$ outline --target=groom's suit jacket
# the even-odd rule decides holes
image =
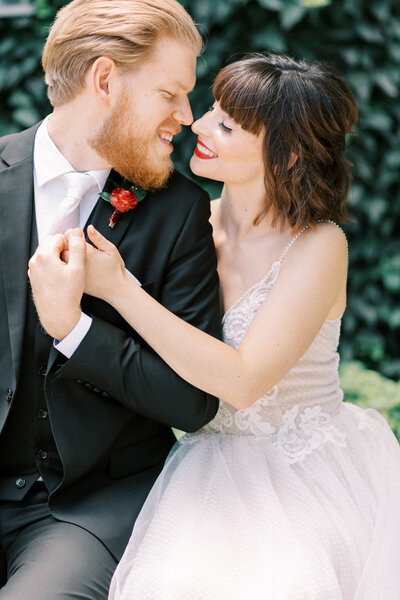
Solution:
[[[0,500],[21,500],[40,475],[49,490],[49,506],[55,518],[76,524],[94,533],[118,559],[128,540],[133,523],[174,441],[170,425],[188,431],[197,430],[215,415],[218,404],[216,399],[186,383],[165,364],[109,305],[93,297],[83,296],[82,309],[94,318],[91,328],[70,359],[65,359],[53,347],[53,341],[40,326],[32,301],[27,274],[28,260],[35,249],[37,236],[35,222],[33,188],[33,145],[37,127],[0,139]],[[88,221],[118,247],[127,267],[153,297],[182,318],[216,337],[220,337],[220,316],[215,252],[211,235],[208,197],[202,190],[179,173],[174,173],[167,189],[147,195],[134,210],[124,214],[115,229],[108,228],[108,220],[113,210],[109,202],[99,199]],[[112,172],[106,187],[113,189],[118,175]]]

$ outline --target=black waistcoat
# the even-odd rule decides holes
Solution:
[[[21,500],[36,480],[41,476],[49,492],[53,491],[62,480],[62,464],[53,438],[44,391],[44,382],[49,351],[53,340],[40,325],[31,295],[29,294],[27,300],[27,306],[22,355],[21,370],[6,422],[0,436],[0,500]],[[34,216],[31,238],[31,255],[37,246],[37,234]]]

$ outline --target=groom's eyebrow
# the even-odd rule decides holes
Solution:
[[[170,83],[171,87],[172,87],[186,94],[188,94],[192,92],[194,88],[194,85],[189,88],[191,89],[187,89],[187,87],[180,82],[176,81],[174,81]]]

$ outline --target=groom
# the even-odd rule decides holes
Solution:
[[[46,43],[43,60],[53,113],[40,125],[0,140],[0,588],[0,600],[106,599],[110,578],[126,544],[136,517],[174,441],[170,426],[193,431],[209,421],[217,411],[217,400],[185,383],[160,359],[110,306],[92,297],[81,296],[83,283],[75,274],[73,260],[56,271],[58,245],[66,228],[91,223],[119,248],[128,269],[154,297],[185,320],[218,337],[220,330],[215,251],[212,242],[207,194],[180,174],[173,172],[170,157],[174,135],[193,121],[187,95],[195,84],[195,64],[202,42],[187,12],[174,0],[75,0],[60,11]],[[133,185],[149,191],[137,206],[123,213],[113,229],[107,225],[114,208],[98,194]],[[28,260],[42,243],[30,264],[33,298],[27,280]],[[61,235],[46,239],[54,231]]]

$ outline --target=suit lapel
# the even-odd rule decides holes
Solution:
[[[110,203],[100,197],[90,216],[84,229],[86,234],[87,225],[91,224],[106,238],[118,247],[120,243],[130,226],[134,217],[135,209],[129,211],[121,216],[120,220],[114,228],[109,228],[109,219],[113,213],[114,209]],[[122,179],[120,175],[112,170],[105,184],[104,191],[110,192],[116,187],[120,186]],[[93,303],[97,303],[99,301],[89,296],[84,296],[84,309],[90,312]],[[51,348],[48,364],[48,370],[50,370],[56,361],[58,354],[56,350]]]
[[[32,217],[33,195],[33,143],[36,127],[17,136],[4,151],[2,157],[10,166],[0,172],[0,250],[4,282],[4,288],[7,311],[12,358],[14,369],[15,382],[19,373],[27,303],[28,279],[27,275],[28,263],[30,256],[30,244]]]

